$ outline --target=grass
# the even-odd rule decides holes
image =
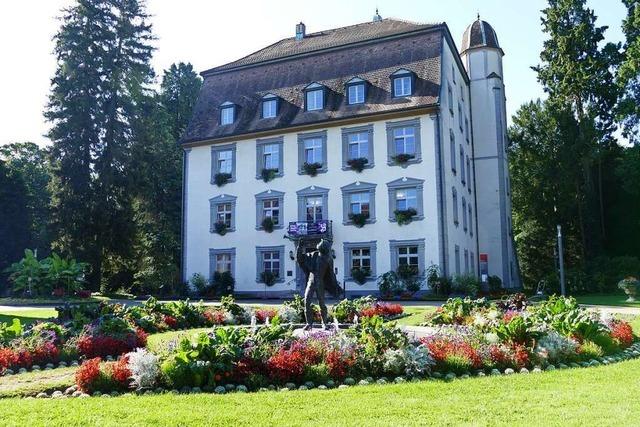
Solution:
[[[627,296],[624,294],[590,294],[586,295],[576,296],[576,300],[581,304],[615,306],[640,308],[640,301],[632,302],[626,302]]]
[[[18,318],[23,325],[30,324],[40,320],[57,317],[57,312],[52,308],[32,308],[30,309],[13,309],[0,312],[0,322],[11,322],[13,318]]]
[[[32,372],[21,374],[0,377],[0,398],[29,395],[35,395],[40,392],[44,392],[63,389],[73,385],[75,381],[74,376],[77,367],[59,368],[46,371]]]
[[[33,298],[15,298],[11,297],[7,298],[0,298],[0,305],[11,306],[22,306],[45,305],[59,305],[67,303],[79,304],[86,303],[95,303],[111,299],[108,297],[103,296],[97,295],[99,296],[93,296],[89,298],[39,298],[41,297]]]
[[[435,310],[435,307],[404,307],[404,313],[409,314],[409,316],[404,317],[394,322],[397,324],[405,326],[415,326],[424,323],[425,319],[425,315],[429,312]]]
[[[324,426],[401,425],[550,425],[577,426],[590,425],[640,425],[640,405],[627,397],[640,395],[640,383],[632,373],[640,371],[640,360],[635,360],[602,367],[557,371],[538,374],[477,378],[450,382],[432,381],[394,385],[354,387],[344,390],[292,392],[273,392],[220,395],[205,394],[185,395],[126,396],[108,399],[104,398],[57,400],[3,400],[0,406],[0,416],[3,426],[130,425],[221,425],[320,425]]]

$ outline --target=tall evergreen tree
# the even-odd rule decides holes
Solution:
[[[50,248],[49,226],[50,220],[50,202],[51,196],[49,184],[51,178],[48,161],[48,150],[44,149],[33,143],[27,142],[23,143],[13,143],[0,147],[0,158],[4,159],[7,167],[22,178],[26,189],[25,194],[30,224],[30,234],[27,248],[38,249],[40,256],[46,256]]]
[[[143,2],[136,0],[78,0],[74,6],[64,10],[61,27],[55,38],[58,67],[52,82],[52,88],[46,115],[53,125],[49,135],[53,143],[51,155],[54,175],[53,186],[53,220],[56,232],[55,246],[64,252],[91,263],[93,269],[90,280],[94,288],[111,280],[113,271],[119,271],[131,256],[134,231],[131,184],[128,174],[133,136],[132,127],[139,114],[135,99],[154,78],[149,63],[153,48],[149,45],[153,38]]]
[[[174,140],[177,141],[186,127],[191,117],[191,114],[202,84],[202,80],[194,70],[192,64],[180,62],[181,63],[171,65],[169,69],[164,71],[161,87],[160,96],[160,101],[169,117],[172,135]]]
[[[548,101],[554,110],[568,111],[572,114],[566,117],[575,123],[567,123],[567,130],[573,127],[573,131],[565,132],[572,138],[561,142],[571,144],[575,159],[562,167],[579,169],[581,174],[575,174],[574,187],[583,262],[602,252],[606,230],[605,207],[606,203],[602,179],[603,164],[609,160],[608,150],[615,142],[613,135],[615,124],[613,115],[618,96],[617,87],[614,83],[613,69],[619,60],[618,46],[610,43],[600,48],[607,27],[597,26],[594,11],[586,7],[586,0],[549,0],[549,6],[542,11],[542,29],[549,36],[541,53],[542,64],[533,68],[549,97]]]
[[[626,40],[624,46],[624,58],[618,71],[618,82],[623,91],[623,96],[620,103],[619,113],[623,127],[624,135],[632,141],[636,143],[640,143],[640,3],[636,0],[622,0],[627,9],[627,16],[622,25],[623,30]]]

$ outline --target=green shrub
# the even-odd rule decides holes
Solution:
[[[214,296],[221,296],[232,295],[234,292],[235,280],[230,271],[220,272],[215,271],[213,275],[211,283],[212,289]]]
[[[199,273],[194,273],[191,278],[190,281],[191,286],[194,288],[199,295],[202,295],[205,291],[208,285],[207,281],[203,275]]]
[[[304,381],[311,381],[317,385],[321,384],[325,384],[331,378],[329,373],[329,369],[327,365],[323,363],[315,365],[307,365],[304,370],[304,375],[303,377]]]
[[[495,275],[492,275],[488,277],[488,284],[489,292],[494,293],[500,292],[501,291],[503,287],[502,285],[502,281],[500,277]]]
[[[467,357],[463,355],[459,354],[449,354],[444,358],[443,362],[443,366],[446,370],[454,373],[460,375],[470,371],[473,366],[472,361]]]
[[[267,270],[268,271],[264,271],[260,274],[261,282],[270,287],[274,285],[277,282],[278,278],[278,274],[275,273],[271,271]]]
[[[602,347],[592,341],[586,340],[580,345],[579,352],[579,358],[585,361],[601,357],[605,354]]]
[[[454,277],[452,285],[452,290],[457,293],[474,297],[478,293],[480,285],[478,278],[474,275],[463,275]]]

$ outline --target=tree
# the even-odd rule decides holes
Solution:
[[[608,150],[616,144],[612,134],[615,129],[614,109],[618,96],[618,89],[614,82],[613,69],[619,61],[618,46],[609,43],[600,48],[607,27],[596,27],[596,17],[592,10],[586,7],[585,0],[549,0],[549,6],[542,11],[542,30],[550,36],[545,42],[541,55],[542,64],[533,68],[549,97],[548,103],[556,110],[567,111],[565,130],[574,129],[564,134],[573,138],[574,159],[562,167],[569,168],[579,168],[582,176],[575,183],[575,199],[583,260],[588,260],[601,252],[606,238],[605,193],[603,187],[603,164],[609,157]]]
[[[53,125],[49,135],[53,143],[51,154],[53,169],[53,222],[56,235],[53,245],[65,254],[89,262],[93,269],[89,279],[93,288],[109,283],[113,286],[114,272],[122,270],[131,257],[134,232],[131,180],[128,175],[133,137],[132,126],[139,117],[139,110],[135,100],[144,91],[154,76],[149,64],[153,48],[149,45],[153,38],[147,15],[141,2],[134,0],[79,0],[76,4],[63,11],[62,25],[55,37],[55,52],[58,63],[45,116]]]
[[[0,157],[4,159],[8,168],[21,177],[26,189],[25,195],[30,226],[30,236],[26,247],[33,249],[38,249],[41,256],[46,256],[50,248],[50,235],[49,231],[51,194],[49,186],[51,178],[48,161],[48,151],[33,143],[26,142],[24,143],[13,143],[0,147]]]
[[[624,55],[623,60],[618,71],[617,80],[620,87],[623,92],[623,95],[619,105],[619,118],[623,126],[624,135],[632,141],[637,143],[640,142],[640,4],[635,0],[622,0],[627,9],[627,16],[623,23],[622,27],[626,40],[624,47]]]
[[[181,63],[171,65],[169,69],[164,71],[161,87],[160,96],[160,101],[168,115],[172,134],[174,141],[178,141],[182,133],[190,120],[193,107],[196,101],[202,84],[202,81],[193,69],[192,64],[180,62]]]
[[[5,269],[9,267],[11,263],[21,258],[24,250],[28,245],[30,238],[30,215],[27,203],[27,190],[21,175],[10,169],[4,160],[0,159],[0,243],[0,287],[0,295],[6,287],[6,278]]]

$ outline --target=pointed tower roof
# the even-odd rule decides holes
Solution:
[[[501,49],[495,32],[491,25],[485,21],[481,20],[479,14],[477,20],[467,27],[463,35],[461,49],[461,53],[471,49],[488,47],[489,48]]]

